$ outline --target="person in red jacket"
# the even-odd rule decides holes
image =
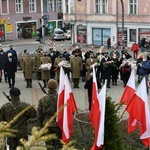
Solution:
[[[136,60],[138,55],[139,47],[137,43],[135,41],[131,48],[131,51],[133,51],[133,56],[134,60]]]

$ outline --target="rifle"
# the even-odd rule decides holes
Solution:
[[[8,100],[11,101],[11,99],[3,90],[3,93]]]
[[[46,91],[42,86],[40,82],[38,82],[39,85],[44,94],[48,95]]]

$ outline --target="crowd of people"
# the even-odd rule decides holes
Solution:
[[[93,64],[96,70],[96,76],[98,80],[102,83],[107,79],[107,88],[110,88],[112,84],[117,86],[118,79],[121,79],[123,82],[123,86],[126,86],[128,80],[132,69],[132,64],[131,59],[132,57],[124,47],[120,50],[113,48],[106,49],[103,45],[96,51],[91,48],[90,47],[87,51],[77,46],[76,46],[74,50],[70,49],[63,49],[63,51],[59,51],[56,46],[55,46],[47,51],[43,51],[40,45],[35,51],[34,58],[30,56],[30,53],[25,49],[22,55],[19,59],[20,63],[26,83],[26,88],[32,88],[33,73],[37,74],[37,80],[43,80],[43,87],[45,88],[47,83],[49,79],[56,79],[59,84],[60,69],[61,65],[64,69],[65,73],[67,73],[69,79],[73,81],[73,88],[79,88],[80,78],[81,78],[83,82],[87,81],[90,77],[91,71]],[[5,82],[8,82],[10,88],[14,87],[15,83],[15,74],[17,71],[17,60],[18,62],[17,54],[12,45],[10,45],[10,49],[4,52],[1,46],[0,48],[0,83],[2,80],[2,71],[4,75]],[[139,71],[139,60],[143,65],[143,60],[150,59],[146,56],[150,56],[144,52],[139,53],[140,49],[136,43],[134,43],[131,48],[131,51],[133,51],[133,59],[138,62],[136,63]],[[141,59],[141,54],[145,58]],[[50,65],[49,69],[46,65]],[[61,62],[66,62],[66,66],[64,63]],[[45,64],[45,67],[41,66]],[[143,67],[142,64],[140,67]],[[137,70],[137,74],[139,74],[138,72]]]
[[[57,90],[59,82],[60,71],[60,67],[62,66],[69,79],[73,81],[73,88],[80,88],[80,78],[84,83],[84,88],[89,90],[88,91],[89,111],[91,108],[92,86],[93,77],[92,76],[92,72],[93,66],[95,69],[97,82],[98,84],[98,89],[100,89],[102,84],[107,80],[107,88],[111,88],[111,86],[118,86],[118,80],[122,80],[124,88],[126,86],[132,70],[132,57],[124,47],[120,50],[111,47],[107,50],[103,45],[96,51],[90,48],[87,51],[77,46],[73,49],[64,49],[63,51],[59,51],[56,46],[52,48],[45,52],[43,51],[40,45],[34,53],[34,58],[31,57],[29,52],[25,49],[22,55],[19,59],[23,74],[26,84],[26,88],[32,88],[33,73],[36,73],[37,77],[37,80],[43,80],[43,88],[49,88],[47,95],[43,97],[39,100],[37,112],[33,109],[26,114],[21,119],[26,121],[30,118],[34,118],[37,117],[39,121],[39,126],[42,128],[48,119],[53,116],[56,111],[57,103]],[[16,51],[13,49],[13,45],[10,45],[10,49],[4,52],[2,47],[0,47],[0,80],[2,83],[2,72],[5,80],[8,84],[10,89],[10,97],[11,103],[9,102],[3,105],[0,110],[0,121],[10,121],[17,114],[22,111],[25,107],[29,105],[28,103],[21,102],[19,97],[21,93],[19,89],[15,87],[15,74],[17,70],[17,65],[18,59]],[[145,77],[148,82],[148,76],[150,72],[150,55],[144,52],[136,53],[141,50],[137,47],[135,42],[131,49],[133,52],[133,57],[136,62],[138,79],[138,84]],[[26,128],[27,123],[23,131],[18,134],[18,137],[8,140],[8,144],[12,147],[12,150],[17,147],[20,137],[27,139]],[[50,133],[56,133],[59,138],[61,137],[61,132],[59,128],[55,122],[54,122],[50,128],[48,129]],[[14,124],[14,129],[20,130],[20,119],[18,123]],[[59,146],[58,141],[52,141],[46,143]],[[148,86],[147,84],[147,93],[149,93]]]

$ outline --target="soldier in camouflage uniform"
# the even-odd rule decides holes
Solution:
[[[47,86],[49,90],[48,89],[48,94],[39,100],[38,107],[38,117],[40,124],[41,129],[49,119],[56,113],[57,109],[57,102],[58,94],[56,90],[57,88],[57,83],[54,79],[50,79],[48,82]],[[57,149],[58,150],[61,146],[59,139],[61,138],[61,131],[56,122],[53,122],[50,126],[48,130],[50,131],[48,132],[52,134],[56,134],[56,135],[58,139],[54,140],[53,140],[46,142],[47,147],[48,145],[53,147],[53,149]],[[48,149],[50,148],[46,148]],[[51,150],[51,147],[50,149]]]
[[[21,102],[19,96],[21,93],[19,89],[14,87],[15,88],[10,89],[10,102],[7,103],[2,106],[0,112],[0,121],[4,121],[8,122],[10,121],[23,110],[30,105],[31,104],[29,104],[25,102]],[[7,143],[9,146],[9,150],[16,150],[17,146],[21,145],[20,144],[19,140],[22,138],[27,139],[28,135],[27,131],[27,127],[28,123],[27,124],[28,119],[37,117],[36,116],[36,110],[33,108],[31,108],[22,115],[10,128],[18,131],[15,137],[8,137],[7,142]]]

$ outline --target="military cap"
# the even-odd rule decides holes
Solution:
[[[13,47],[12,43],[10,46],[9,44],[9,47]]]
[[[14,87],[10,89],[10,94],[14,96],[19,96],[21,93],[19,89],[15,87]]]
[[[27,51],[27,49],[25,49],[24,52],[25,54]]]
[[[57,84],[56,80],[52,79],[51,79],[48,81],[47,88],[52,89],[57,89],[58,84]]]

